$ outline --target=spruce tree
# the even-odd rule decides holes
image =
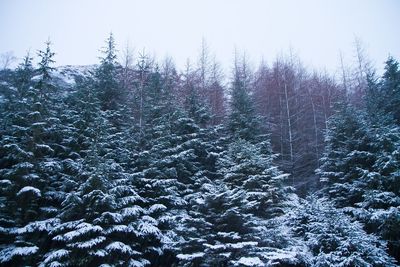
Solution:
[[[121,91],[117,79],[117,53],[115,45],[115,41],[112,33],[111,32],[106,41],[106,45],[102,51],[103,55],[100,59],[100,64],[96,70],[95,75],[96,86],[98,90],[99,98],[102,104],[102,109],[106,110],[110,109],[113,110],[117,109],[119,102],[121,98]]]
[[[393,57],[389,57],[386,63],[385,67],[385,71],[382,77],[381,86],[381,92],[384,96],[384,102],[382,103],[384,111],[392,115],[394,120],[400,125],[400,113],[399,109],[400,103],[400,74],[399,63]]]
[[[23,60],[17,68],[15,72],[15,80],[14,82],[17,89],[19,93],[19,97],[23,98],[26,97],[30,86],[31,86],[31,78],[33,77],[34,73],[34,69],[32,63],[33,58],[30,56],[29,51],[24,58],[23,59]]]
[[[363,191],[366,185],[366,179],[373,171],[373,165],[376,158],[375,150],[372,144],[372,135],[367,121],[364,116],[349,106],[343,105],[336,115],[332,116],[329,122],[329,127],[326,134],[326,146],[325,151],[321,160],[321,165],[317,172],[320,176],[321,182],[325,187],[325,192],[340,206],[350,206],[363,200]]]
[[[1,252],[2,263],[15,264],[33,264],[46,250],[49,245],[49,233],[53,226],[57,224],[56,211],[62,197],[57,190],[57,184],[63,169],[59,157],[62,152],[57,149],[62,133],[62,126],[59,119],[53,113],[54,108],[49,100],[54,97],[51,73],[54,53],[50,49],[50,43],[46,42],[46,51],[39,51],[40,60],[38,71],[40,75],[34,87],[29,88],[25,98],[21,99],[15,107],[16,112],[10,116],[10,129],[3,137],[1,146],[5,164],[1,169],[2,176],[7,185],[2,193],[4,200],[2,215],[10,218],[4,220],[5,226],[3,230],[8,245]],[[29,60],[26,60],[25,65],[29,68]]]
[[[363,225],[349,217],[340,210],[335,208],[333,204],[325,199],[317,199],[310,196],[306,201],[302,201],[301,206],[295,212],[295,216],[293,228],[296,235],[303,238],[310,251],[311,255],[304,254],[304,261],[307,265],[316,266],[396,266],[395,260],[387,254],[385,249],[386,243],[373,234],[367,234],[363,229]]]
[[[40,99],[35,99],[44,103],[44,102],[48,100],[50,94],[54,88],[51,82],[52,77],[51,76],[51,72],[55,69],[52,66],[55,62],[53,58],[55,53],[51,51],[51,42],[47,40],[45,50],[39,50],[38,53],[40,60],[38,64],[38,73],[39,77],[37,82],[34,88],[39,91],[34,95]]]
[[[236,59],[233,73],[230,104],[231,108],[230,114],[228,120],[228,129],[235,138],[240,138],[251,141],[256,139],[257,136],[261,133],[260,128],[259,121],[255,113],[254,106],[250,94],[250,85],[251,81],[247,63],[244,58],[241,63]]]

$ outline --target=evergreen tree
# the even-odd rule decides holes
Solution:
[[[364,119],[362,114],[358,113],[351,107],[343,105],[337,114],[332,117],[329,122],[329,127],[326,134],[326,146],[324,154],[321,160],[321,165],[317,172],[321,178],[321,183],[325,185],[325,191],[339,206],[350,206],[362,201],[362,197],[365,186],[366,179],[373,171],[373,165],[376,158],[372,144],[372,136],[367,124],[368,122]]]
[[[400,113],[399,109],[400,103],[400,73],[399,64],[393,57],[389,57],[386,62],[385,71],[382,77],[381,86],[381,92],[384,96],[384,102],[381,103],[383,108],[385,112],[391,114],[396,122],[400,125]]]
[[[239,139],[229,145],[225,153],[223,153],[217,163],[223,176],[223,181],[231,188],[241,188],[245,193],[245,198],[248,203],[248,211],[257,216],[265,218],[270,218],[282,214],[282,207],[280,207],[287,196],[289,188],[284,186],[284,180],[290,175],[286,174],[282,174],[272,162],[274,158],[268,142],[260,143],[254,145],[247,141]]]
[[[325,196],[329,197],[340,207],[344,207],[360,221],[364,223],[366,230],[379,235],[387,241],[390,253],[398,260],[399,256],[399,233],[394,226],[400,219],[398,211],[399,200],[399,177],[398,170],[400,165],[398,155],[399,131],[398,126],[391,124],[391,120],[383,113],[378,111],[372,116],[367,117],[362,114],[357,115],[356,111],[349,107],[344,107],[339,113],[333,116],[330,122],[326,138],[327,143],[321,166],[316,172],[321,176],[321,181],[324,185],[323,191]],[[373,101],[369,106],[369,112],[378,108]]]
[[[29,51],[26,56],[23,59],[23,60],[17,68],[15,72],[15,86],[17,89],[19,93],[19,97],[26,97],[28,93],[29,88],[31,84],[31,78],[33,77],[34,73],[34,69],[32,63],[33,58],[30,56]]]
[[[293,227],[295,234],[301,236],[311,252],[311,255],[305,255],[305,261],[307,265],[316,266],[396,266],[395,260],[386,253],[385,249],[386,243],[378,238],[374,235],[368,234],[363,230],[363,226],[358,222],[354,221],[348,216],[341,211],[335,208],[332,203],[324,199],[309,198],[307,201],[303,201],[302,206],[296,212],[295,223]]]
[[[117,79],[117,58],[114,38],[111,32],[106,41],[106,46],[102,51],[103,55],[100,59],[100,64],[96,71],[95,75],[96,81],[96,86],[98,90],[99,98],[102,104],[102,109],[106,110],[110,109],[113,110],[117,109],[119,102],[121,98],[121,91]]]
[[[197,72],[192,70],[190,65],[188,62],[184,75],[184,79],[182,85],[185,96],[183,105],[188,115],[188,117],[194,120],[194,122],[203,127],[206,126],[209,121],[210,117],[209,110],[209,105],[205,98],[205,82],[204,78],[199,77]]]
[[[233,72],[233,76],[231,94],[231,109],[228,121],[228,129],[234,137],[240,138],[251,141],[255,139],[260,132],[260,127],[258,119],[255,114],[254,107],[250,95],[250,76],[247,63],[244,58],[240,63],[236,58]]]
[[[39,91],[33,96],[38,97],[37,101],[47,101],[51,92],[54,88],[51,82],[52,77],[51,76],[51,72],[55,69],[51,65],[55,62],[53,58],[55,53],[51,51],[51,41],[46,41],[46,50],[39,50],[38,55],[40,59],[38,69],[39,78],[34,88]]]
[[[55,109],[48,100],[53,97],[50,72],[54,69],[48,64],[54,63],[51,56],[55,55],[50,50],[48,41],[46,51],[40,51],[41,60],[39,66],[40,77],[34,88],[30,88],[27,97],[20,100],[14,108],[17,112],[10,114],[10,128],[2,137],[1,152],[4,159],[1,171],[6,186],[1,190],[4,202],[2,209],[4,228],[2,228],[6,246],[1,251],[1,262],[11,264],[32,264],[45,252],[49,245],[48,235],[53,226],[57,224],[56,214],[57,208],[63,196],[58,190],[58,184],[62,170],[60,161],[63,151],[59,149],[58,143],[61,143],[63,128],[58,118],[53,114]]]

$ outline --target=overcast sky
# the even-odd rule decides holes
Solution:
[[[172,56],[179,67],[183,66],[188,58],[195,60],[199,53],[202,37],[205,38],[210,49],[226,69],[231,65],[234,49],[245,50],[252,61],[257,64],[262,57],[269,63],[279,54],[288,52],[290,47],[296,52],[307,66],[326,69],[333,73],[339,64],[339,51],[343,52],[345,59],[349,62],[354,55],[354,40],[355,36],[361,39],[369,56],[377,66],[381,67],[388,54],[400,59],[400,0],[394,0],[290,0],[196,0],[146,0],[140,1],[106,0],[0,0],[0,52],[13,51],[16,57],[22,57],[29,48],[33,52],[44,47],[43,43],[50,37],[56,56],[57,65],[74,65],[93,64],[98,62],[99,51],[110,31],[114,33],[120,51],[128,42],[137,50],[142,50],[144,46],[148,52],[153,53],[160,59],[168,55]]]

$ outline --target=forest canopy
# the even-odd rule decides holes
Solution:
[[[243,53],[235,53],[230,75],[225,75],[203,40],[197,62],[179,71],[170,57],[160,62],[145,52],[136,54],[128,53],[119,61],[114,36],[109,34],[97,65],[55,67],[54,54],[50,41],[35,55],[28,53],[15,69],[2,69],[0,73],[0,266],[397,266],[400,260],[400,70],[398,61],[390,56],[384,64],[384,73],[379,77],[366,56],[357,48],[357,68],[343,67],[340,77],[308,70],[295,55],[279,57],[269,64],[263,62],[255,69]],[[33,64],[34,55],[39,64]]]

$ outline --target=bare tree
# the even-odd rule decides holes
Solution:
[[[127,42],[125,47],[121,52],[120,60],[122,68],[121,79],[121,86],[128,94],[131,93],[134,79],[135,78],[134,67],[134,50],[130,45],[128,41]]]
[[[225,115],[225,107],[224,103],[225,101],[224,90],[222,84],[223,74],[220,65],[216,60],[214,55],[210,77],[210,86],[208,95],[211,108],[212,118],[212,124],[216,125],[221,123]]]
[[[143,111],[144,103],[144,90],[146,83],[147,85],[147,80],[154,62],[153,61],[145,51],[145,49],[144,49],[139,53],[138,64],[137,62],[137,67],[139,74],[139,106],[139,129],[142,133],[143,129],[143,117],[144,109]]]
[[[364,106],[363,99],[365,95],[368,82],[368,76],[373,76],[375,71],[374,70],[371,62],[368,58],[363,44],[360,38],[355,37],[354,44],[355,53],[354,58],[355,56],[355,66],[353,69],[353,79],[355,82],[354,87],[352,91],[352,99],[353,103],[357,106]]]
[[[204,37],[203,36],[202,40],[199,58],[198,60],[199,76],[202,90],[202,94],[204,94],[207,89],[207,88],[209,77],[211,67],[210,60],[210,55],[208,46]]]
[[[3,53],[0,55],[0,69],[5,70],[5,69],[9,69],[15,62],[17,58],[15,57],[13,52],[12,51],[8,51]]]
[[[342,80],[343,87],[345,92],[345,96],[347,97],[349,91],[348,78],[347,70],[346,69],[344,63],[343,53],[340,50],[339,54],[340,60],[340,64]]]

